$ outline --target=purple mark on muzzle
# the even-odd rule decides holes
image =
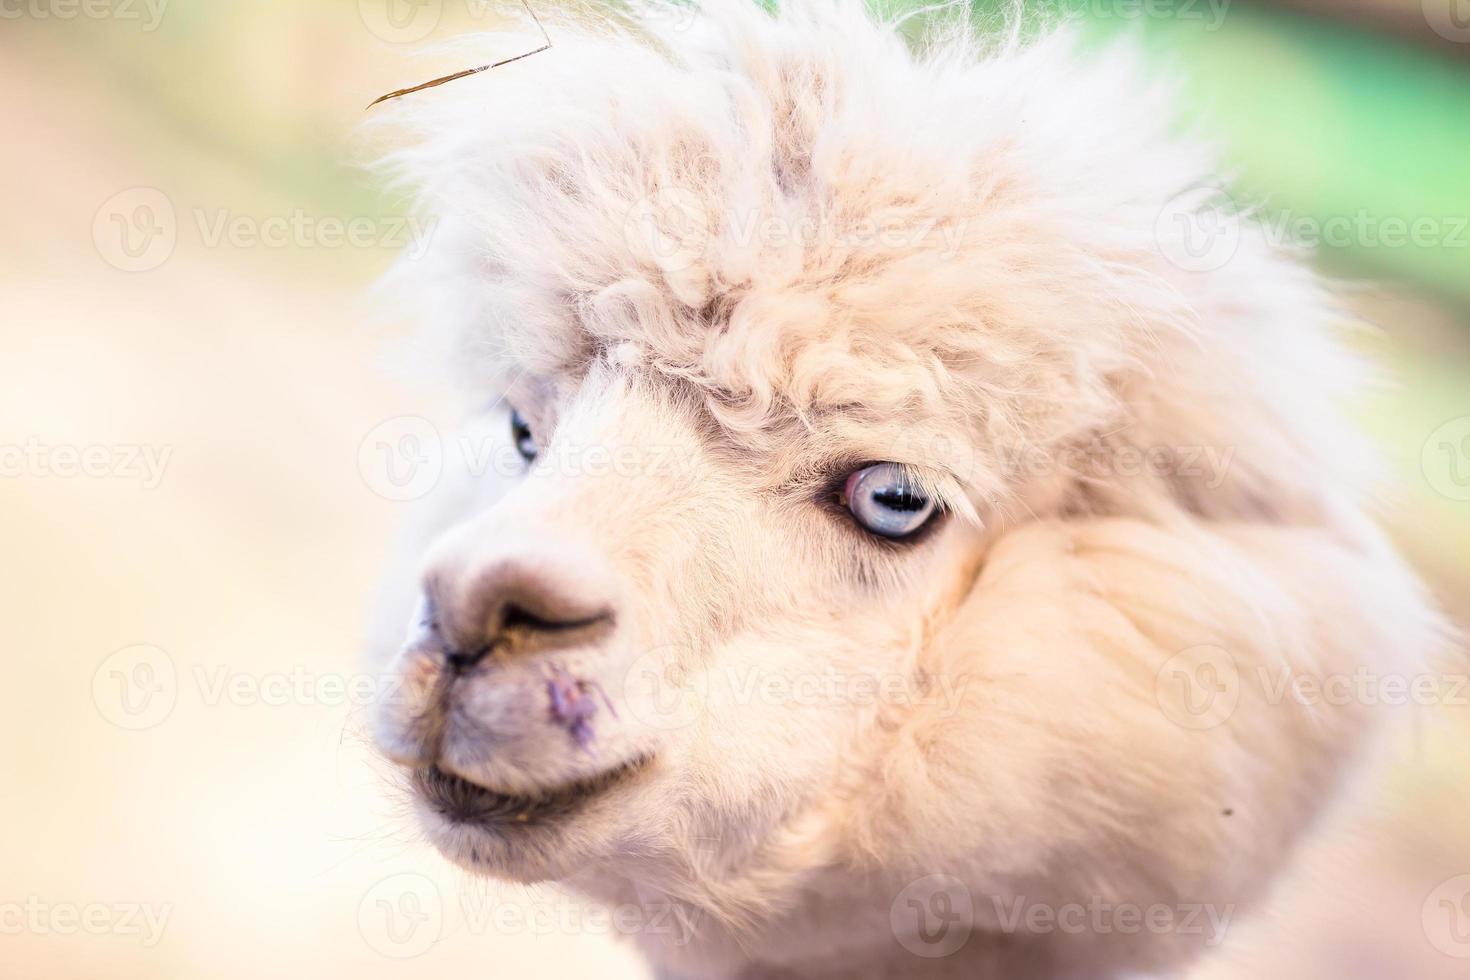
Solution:
[[[547,684],[551,720],[566,729],[579,746],[590,751],[590,746],[595,734],[590,721],[597,712],[597,704],[592,694],[595,690],[614,717],[618,715],[603,690],[596,682],[576,678],[563,667],[555,667],[551,671]]]

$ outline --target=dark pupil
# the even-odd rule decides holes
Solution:
[[[873,500],[880,505],[888,509],[901,512],[917,512],[923,510],[928,504],[928,499],[906,486],[892,488],[886,488],[876,491],[873,495]]]

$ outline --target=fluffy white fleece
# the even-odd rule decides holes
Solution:
[[[694,937],[648,929],[637,938],[667,975],[1105,977],[1152,969],[1172,976],[1218,936],[1187,931],[1047,930],[1007,921],[1004,909],[1024,905],[1205,906],[1245,916],[1329,800],[1384,711],[1368,704],[1301,704],[1274,687],[1279,675],[1415,675],[1438,642],[1438,625],[1417,584],[1366,518],[1372,455],[1339,414],[1364,381],[1324,284],[1245,221],[1230,260],[1199,272],[1180,266],[1190,211],[1210,205],[1219,169],[1207,145],[1171,134],[1170,86],[1146,79],[1126,46],[1084,53],[1065,30],[1026,44],[946,13],[917,41],[853,4],[810,0],[770,13],[742,0],[635,6],[635,17],[548,16],[551,51],[392,104],[388,120],[410,132],[389,163],[439,224],[430,255],[400,265],[387,291],[415,298],[473,391],[510,397],[555,463],[518,475],[467,473],[437,494],[428,559],[406,555],[403,568],[453,582],[514,560],[619,597],[617,636],[566,661],[623,707],[599,729],[601,760],[653,756],[638,780],[576,819],[552,828],[465,828],[425,808],[428,835],[452,858],[491,875],[564,881],[604,902],[675,903]],[[589,774],[588,754],[551,742],[533,669],[475,680],[480,742],[458,747],[456,772],[482,785],[525,792]],[[873,460],[904,463],[945,506],[936,531],[906,548],[871,540],[821,501],[831,478]],[[941,957],[916,954],[903,889],[938,873],[970,895],[966,942]],[[793,704],[729,682],[743,670],[789,682],[830,672],[900,678],[900,696]],[[649,724],[626,679],[651,659],[676,688],[698,691],[697,711],[681,725]],[[400,759],[428,708],[421,702],[385,710],[379,738]],[[641,451],[646,465],[590,473],[565,461],[587,446]],[[436,689],[437,662],[412,651],[391,655],[417,691]],[[1235,708],[1200,722],[1188,699],[1224,690]],[[522,38],[477,38],[474,57],[512,55]],[[385,599],[384,620],[406,618],[412,587]],[[652,447],[671,450],[681,478],[650,462]],[[503,440],[503,406],[481,421]]]

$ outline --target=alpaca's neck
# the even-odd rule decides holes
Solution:
[[[1138,975],[1139,960],[1162,962],[1177,959],[1184,951],[1159,948],[1150,955],[1148,934],[1127,936],[1128,942],[1098,941],[1060,930],[1042,936],[990,928],[990,920],[1016,914],[1016,902],[998,904],[972,887],[960,890],[971,898],[968,910],[942,887],[921,881],[917,887],[836,870],[815,873],[809,882],[756,925],[738,929],[719,914],[630,882],[599,882],[595,891],[625,926],[619,930],[640,945],[660,980],[693,980],[697,978],[898,978],[988,980],[1097,980]]]

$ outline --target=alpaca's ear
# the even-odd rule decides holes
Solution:
[[[1302,677],[1417,674],[1440,636],[1414,579],[1387,550],[1326,529],[1195,525],[1171,529],[1129,518],[1029,524],[997,540],[955,617],[931,642],[923,667],[957,694],[915,712],[897,732],[884,768],[883,797],[857,818],[869,836],[896,827],[886,845],[922,867],[942,867],[956,855],[977,855],[981,867],[1010,869],[1015,880],[1047,874],[1062,890],[1109,881],[1134,898],[1162,888],[1161,901],[1206,901],[1241,894],[1281,860],[1294,836],[1327,799],[1364,733],[1393,709],[1361,699],[1297,699],[1292,680]]]

